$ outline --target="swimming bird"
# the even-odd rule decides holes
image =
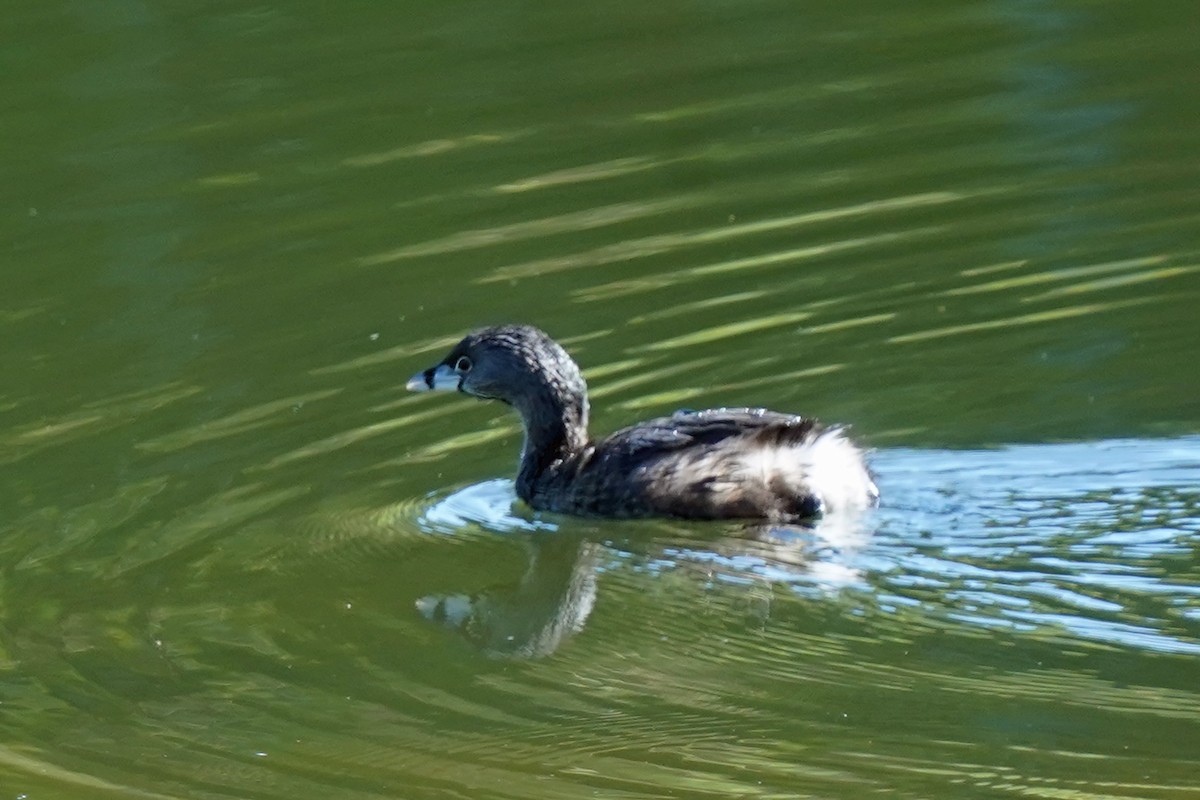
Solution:
[[[513,407],[522,420],[524,438],[516,481],[517,496],[536,509],[587,516],[616,517],[658,516],[693,519],[754,519],[784,522],[811,520],[828,512],[860,510],[876,504],[879,495],[860,448],[848,439],[843,427],[827,427],[810,418],[758,408],[725,408],[679,412],[626,427],[598,440],[589,439],[587,387],[579,368],[564,348],[544,332],[530,325],[504,325],[480,329],[465,336],[439,363],[414,375],[405,386],[410,391],[458,391],[478,398],[499,400]]]

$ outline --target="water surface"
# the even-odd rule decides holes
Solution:
[[[993,2],[797,6],[793,3],[544,5],[178,6],[121,2],[12,5],[0,87],[6,99],[0,321],[0,792],[25,798],[764,797],[1192,797],[1200,774],[1200,561],[1199,203],[1197,33],[1192,5]],[[762,405],[848,423],[871,448],[885,503],[868,517],[791,530],[739,524],[580,520],[530,512],[511,493],[520,432],[503,407],[458,398],[406,396],[401,385],[472,326],[532,321],[562,339],[586,370],[597,433],[682,407]]]

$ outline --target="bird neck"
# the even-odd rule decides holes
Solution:
[[[586,395],[554,392],[549,385],[514,406],[522,418],[524,437],[517,483],[518,494],[527,498],[534,485],[547,471],[585,448],[587,444],[588,406]]]

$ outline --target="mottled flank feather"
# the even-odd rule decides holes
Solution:
[[[435,370],[470,362],[458,380],[459,391],[508,401],[521,415],[526,435],[517,482],[518,495],[533,507],[567,513],[619,517],[664,516],[697,519],[737,518],[800,522],[827,512],[867,508],[876,502],[879,495],[860,451],[839,427],[825,427],[809,418],[750,408],[683,411],[625,428],[595,442],[587,440],[587,390],[577,367],[564,350],[542,332],[529,326],[508,326],[475,332],[462,341],[441,364],[410,380],[410,389],[422,378],[431,386]]]

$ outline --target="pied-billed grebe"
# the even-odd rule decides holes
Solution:
[[[875,503],[879,495],[860,450],[839,429],[798,416],[751,408],[682,411],[625,428],[597,441],[589,440],[587,387],[579,369],[565,350],[541,330],[524,324],[484,328],[465,336],[440,363],[415,375],[407,384],[409,391],[458,391],[481,398],[502,400],[520,413],[525,435],[516,485],[517,494],[533,508],[580,515],[620,517],[664,516],[697,519],[761,519],[785,521],[809,520],[827,511],[862,509]]]

